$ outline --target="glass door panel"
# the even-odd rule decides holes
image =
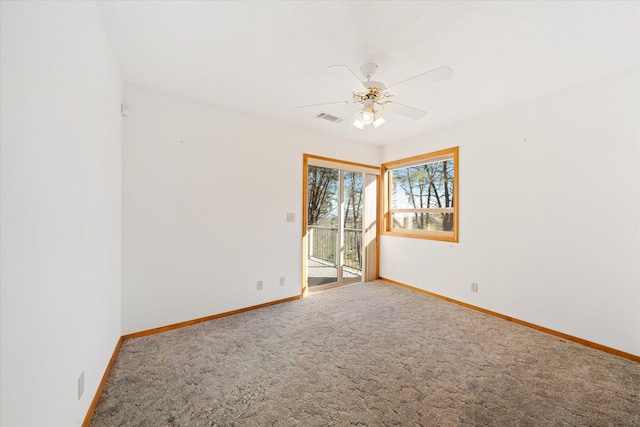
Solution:
[[[340,170],[315,166],[308,166],[308,203],[307,218],[308,222],[307,253],[307,271],[308,287],[312,287],[339,282],[339,274],[340,256],[339,247],[340,201],[341,175]]]
[[[361,280],[362,274],[362,259],[363,199],[362,195],[363,173],[343,171],[343,251],[342,275],[344,281]]]
[[[307,197],[308,201],[307,212],[307,284],[310,289],[362,280],[363,204],[363,174],[336,169],[317,166],[308,166]]]

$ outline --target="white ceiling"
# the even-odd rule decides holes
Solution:
[[[410,1],[99,1],[98,5],[110,40],[125,81],[151,87],[301,127],[375,145],[385,145],[426,133],[434,129],[637,66],[640,58],[639,2],[635,1],[538,1]],[[385,111],[386,124],[378,129],[367,126],[363,132],[347,125],[355,106],[296,109],[299,105],[348,100],[351,90],[326,67],[335,64],[346,64],[359,74],[359,67],[366,62],[376,62],[379,66],[375,79],[390,85],[442,65],[447,65],[455,71],[453,79],[396,96],[394,100],[428,111],[427,117],[416,121]],[[321,110],[347,119],[345,123],[335,124],[313,117]]]

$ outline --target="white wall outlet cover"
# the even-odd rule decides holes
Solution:
[[[295,222],[295,213],[287,213],[287,222]]]

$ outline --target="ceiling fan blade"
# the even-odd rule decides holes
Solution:
[[[331,105],[344,105],[351,104],[354,102],[346,101],[340,101],[336,102],[324,103],[305,105],[295,107],[298,108],[302,108],[313,107]]]
[[[386,88],[394,93],[394,94],[420,86],[436,83],[452,78],[453,74],[453,70],[445,65],[418,75],[400,82]]]
[[[334,70],[336,74],[339,74],[344,81],[353,92],[367,92],[368,90],[353,71],[346,65],[331,65],[327,69]]]
[[[427,112],[416,108],[392,101],[387,101],[382,107],[384,109],[392,112],[415,120],[423,118]]]

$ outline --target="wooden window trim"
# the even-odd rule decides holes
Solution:
[[[382,220],[381,234],[391,236],[406,237],[451,242],[458,242],[459,225],[458,221],[459,207],[459,165],[458,146],[446,149],[437,151],[381,164],[381,184],[382,193],[380,199],[380,205],[381,209],[380,216]],[[390,209],[391,182],[390,177],[390,171],[392,170],[445,160],[453,157],[454,165],[454,175],[453,179],[454,191],[453,208],[397,209]],[[409,213],[418,212],[449,212],[453,209],[454,219],[453,232],[447,232],[416,230],[392,230],[391,225],[391,213],[405,212]]]

